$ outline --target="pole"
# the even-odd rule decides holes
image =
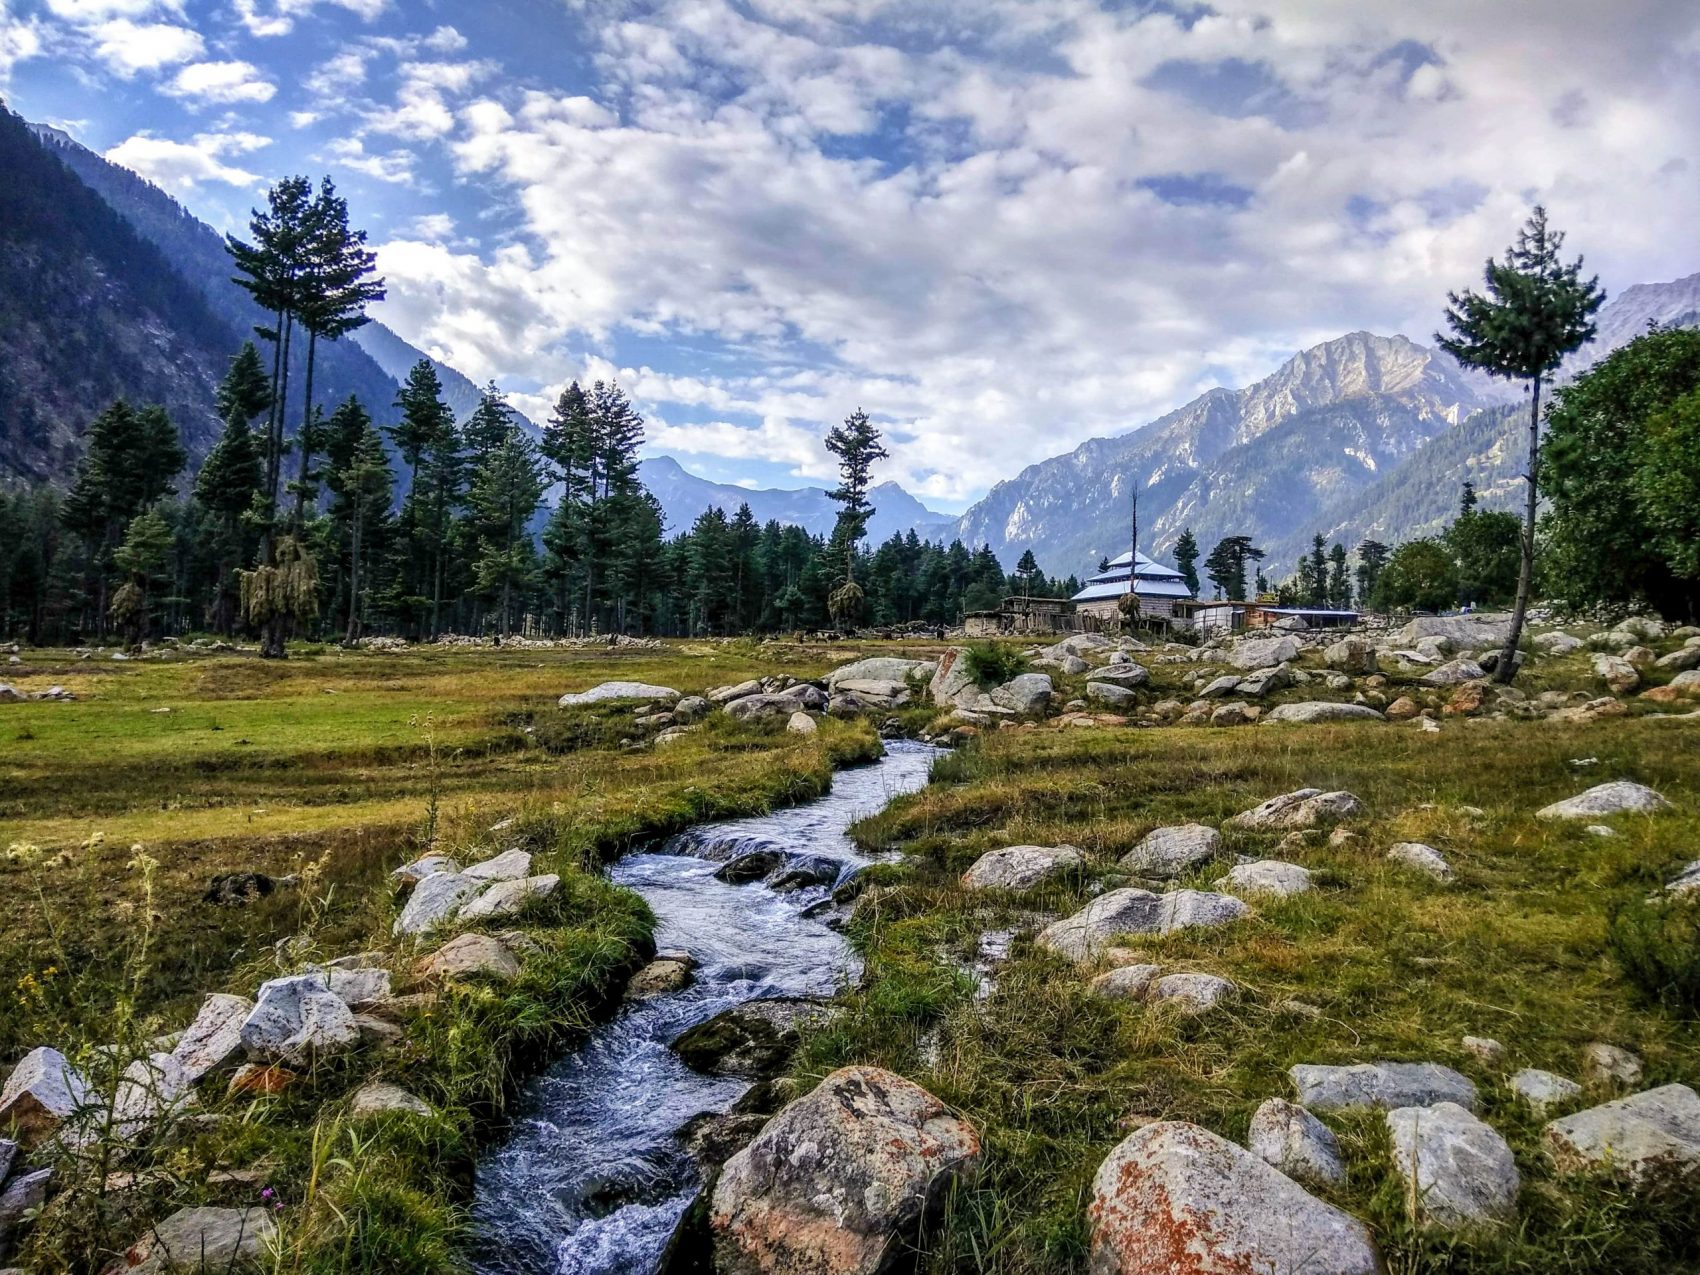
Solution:
[[[1134,593],[1137,570],[1137,543],[1138,525],[1137,502],[1137,479],[1130,475],[1131,513],[1130,540],[1129,595]]]

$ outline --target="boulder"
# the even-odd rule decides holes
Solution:
[[[431,1107],[421,1099],[398,1085],[375,1080],[365,1085],[354,1094],[350,1101],[349,1116],[356,1120],[375,1118],[395,1114],[429,1117],[433,1114]]]
[[[680,699],[680,692],[671,688],[631,681],[608,681],[582,692],[563,694],[558,701],[559,707],[626,700],[655,701],[670,703]]]
[[[1078,962],[1093,959],[1121,935],[1164,934],[1187,928],[1208,928],[1224,925],[1248,915],[1249,910],[1243,902],[1231,896],[1187,890],[1158,895],[1144,890],[1130,888],[1108,891],[1071,916],[1050,924],[1038,935],[1038,943]]]
[[[982,696],[969,666],[966,648],[952,647],[940,659],[927,687],[934,704],[941,707],[969,706]]]
[[[1140,876],[1172,879],[1222,853],[1222,838],[1218,831],[1202,824],[1188,824],[1154,829],[1120,860],[1119,867]]]
[[[1421,676],[1419,680],[1424,685],[1436,687],[1456,686],[1466,682],[1480,680],[1486,676],[1486,671],[1475,661],[1464,659],[1455,659],[1442,664]]]
[[[1470,681],[1458,686],[1442,708],[1442,712],[1449,716],[1469,716],[1481,711],[1486,701],[1487,683],[1482,681]]]
[[[1464,1050],[1486,1066],[1497,1067],[1504,1062],[1507,1053],[1506,1047],[1499,1040],[1471,1035],[1464,1035],[1460,1042]]]
[[[419,963],[417,971],[421,978],[437,979],[485,978],[505,982],[518,978],[522,970],[521,962],[513,950],[501,940],[487,934],[467,933],[456,937]]]
[[[4,1138],[0,1138],[0,1183],[4,1183],[7,1179],[20,1151],[19,1145],[14,1141]]]
[[[1161,967],[1153,964],[1135,964],[1112,969],[1091,979],[1087,987],[1089,994],[1102,999],[1124,1001],[1143,1001],[1161,973]]]
[[[1366,705],[1359,704],[1322,701],[1308,701],[1279,705],[1263,718],[1265,722],[1317,723],[1339,721],[1385,721],[1382,713]]]
[[[1423,638],[1438,637],[1447,639],[1456,649],[1492,647],[1502,647],[1510,634],[1510,617],[1502,614],[1482,614],[1478,615],[1439,617],[1415,617],[1399,631],[1398,637],[1403,643],[1413,645]]]
[[[1322,653],[1325,666],[1350,675],[1368,675],[1378,672],[1377,654],[1373,644],[1362,638],[1348,637],[1326,647]]]
[[[128,1138],[179,1113],[193,1102],[194,1079],[173,1055],[161,1052],[133,1061],[123,1074],[115,1090],[112,1107],[113,1125],[120,1136]]]
[[[814,718],[804,711],[799,710],[792,713],[787,722],[786,729],[788,733],[803,736],[812,736],[818,733],[818,725]]]
[[[1561,1170],[1595,1170],[1608,1168],[1638,1182],[1673,1171],[1686,1173],[1700,1171],[1700,1095],[1686,1085],[1670,1084],[1555,1119],[1543,1128],[1543,1144]]]
[[[477,881],[513,881],[526,877],[531,871],[532,855],[519,849],[511,849],[500,854],[464,869],[460,875]]]
[[[1234,996],[1238,990],[1230,980],[1206,973],[1177,973],[1158,977],[1148,990],[1147,999],[1152,1002],[1171,1003],[1190,1013],[1203,1012]]]
[[[1700,859],[1687,864],[1665,887],[1668,892],[1680,895],[1700,895]]]
[[[724,1275],[881,1275],[903,1259],[956,1181],[974,1173],[982,1154],[976,1130],[921,1087],[880,1068],[861,1066],[834,1071],[812,1092],[784,1107],[748,1145],[726,1162],[712,1193],[709,1215],[717,1271]]]
[[[1071,846],[1044,847],[1032,846],[1015,846],[987,851],[962,875],[962,884],[969,889],[1026,890],[1052,878],[1083,867],[1086,860],[1080,850]]]
[[[744,884],[762,879],[779,870],[787,862],[785,853],[777,848],[762,848],[738,854],[714,872],[715,878],[729,884]]]
[[[911,679],[920,680],[930,678],[935,668],[934,662],[893,657],[869,657],[839,667],[828,674],[826,679],[829,690],[837,691],[846,682],[882,682],[893,685],[901,692]]]
[[[550,873],[497,883],[462,908],[456,919],[460,921],[474,921],[502,919],[518,915],[531,906],[552,896],[560,885],[559,875]]]
[[[245,1095],[249,1097],[272,1096],[282,1092],[299,1078],[296,1073],[280,1066],[244,1062],[232,1075],[227,1087],[227,1096]]]
[[[1296,660],[1301,649],[1297,640],[1289,635],[1279,637],[1242,639],[1234,644],[1227,657],[1228,662],[1235,668],[1246,671],[1269,668]]]
[[[1606,684],[1614,694],[1622,695],[1630,693],[1639,687],[1641,680],[1640,674],[1634,664],[1622,656],[1606,654],[1595,655],[1592,665],[1594,675]]]
[[[1252,1154],[1299,1182],[1315,1185],[1338,1185],[1346,1180],[1346,1167],[1337,1139],[1331,1130],[1303,1107],[1280,1098],[1272,1098],[1262,1103],[1253,1115],[1248,1132],[1247,1145]]]
[[[707,692],[706,698],[713,704],[725,704],[734,700],[761,693],[763,689],[760,681],[751,679],[738,684],[716,688]]]
[[[783,892],[816,886],[833,886],[844,870],[844,862],[827,855],[798,853],[786,858],[781,868],[770,879],[769,886],[776,891]]]
[[[1201,699],[1224,697],[1234,692],[1239,686],[1242,679],[1237,675],[1223,675],[1210,681],[1198,694]]]
[[[674,704],[672,712],[676,721],[690,723],[698,721],[709,713],[713,706],[706,697],[693,695],[682,698]]]
[[[1363,803],[1354,795],[1344,791],[1324,792],[1318,789],[1306,788],[1280,795],[1229,819],[1228,826],[1255,831],[1305,829],[1367,813]]]
[[[635,973],[627,986],[627,994],[632,997],[643,998],[680,991],[689,985],[692,980],[693,963],[688,959],[659,957]]]
[[[1421,710],[1418,704],[1408,696],[1399,696],[1386,709],[1384,714],[1387,719],[1397,721],[1406,721],[1418,716]]]
[[[1229,727],[1248,724],[1256,720],[1261,713],[1261,709],[1251,707],[1240,700],[1219,705],[1210,712],[1209,721],[1212,726]]]
[[[1582,1085],[1549,1071],[1527,1068],[1519,1071],[1510,1078],[1509,1087],[1529,1105],[1538,1116],[1554,1107],[1568,1105],[1584,1093]]]
[[[1086,699],[1114,707],[1123,707],[1135,703],[1137,699],[1136,693],[1125,685],[1103,681],[1094,680],[1087,683],[1085,689]]]
[[[1666,670],[1691,671],[1700,668],[1700,645],[1688,646],[1660,657],[1655,662],[1655,667]]]
[[[1438,1064],[1381,1062],[1339,1066],[1297,1064],[1288,1069],[1301,1105],[1315,1111],[1392,1110],[1404,1107],[1423,1107],[1451,1101],[1473,1112],[1478,1102],[1475,1085],[1460,1073]]]
[[[119,1269],[125,1275],[163,1275],[180,1270],[218,1272],[239,1269],[261,1261],[276,1229],[267,1209],[259,1206],[244,1209],[203,1207],[182,1209],[154,1226],[128,1250]]]
[[[1216,888],[1230,892],[1277,897],[1286,897],[1309,892],[1312,887],[1311,873],[1301,866],[1278,860],[1262,860],[1237,865],[1215,882]]]
[[[4,1258],[33,1215],[44,1206],[48,1198],[54,1175],[53,1168],[43,1168],[14,1176],[0,1193],[0,1258]]]
[[[1092,1275],[1248,1275],[1252,1272],[1303,1272],[1307,1275],[1377,1275],[1383,1267],[1368,1228],[1349,1215],[1315,1197],[1260,1158],[1196,1125],[1161,1120],[1135,1131],[1112,1151],[1096,1172],[1088,1218],[1091,1231],[1089,1265]]]
[[[359,1032],[349,1005],[331,991],[323,973],[307,973],[270,980],[259,989],[254,1008],[240,1026],[241,1043],[251,1058],[265,1062],[297,1066],[345,1052],[359,1044]]]
[[[1284,688],[1294,683],[1294,674],[1287,665],[1279,665],[1272,668],[1263,669],[1249,674],[1241,678],[1235,690],[1235,694],[1255,698],[1259,698],[1270,692]]]
[[[393,931],[397,936],[422,934],[451,920],[465,903],[488,886],[488,881],[456,873],[434,872],[419,881],[393,926]]]
[[[1423,843],[1402,842],[1390,847],[1386,857],[1390,860],[1424,873],[1441,881],[1450,881],[1453,877],[1453,872],[1448,862],[1436,849]]]
[[[1113,683],[1126,688],[1132,688],[1146,684],[1150,678],[1148,669],[1125,658],[1121,661],[1115,662],[1100,668],[1093,673],[1092,682],[1100,684]]]
[[[338,967],[333,965],[322,969],[329,989],[353,1009],[365,1009],[389,998],[392,992],[390,971],[374,967]]]
[[[1593,818],[1625,813],[1652,814],[1671,809],[1671,804],[1661,794],[1641,784],[1625,781],[1612,781],[1595,786],[1576,796],[1545,807],[1537,812],[1537,817],[1543,819],[1562,819]]]
[[[733,700],[725,705],[725,711],[736,720],[748,722],[783,716],[788,719],[791,714],[800,710],[797,698],[784,694],[764,694],[746,696]]]
[[[193,1021],[175,1043],[171,1053],[193,1082],[217,1070],[233,1060],[241,1046],[241,1026],[254,1008],[254,1003],[244,997],[216,993],[207,996]]]
[[[759,1000],[736,1006],[684,1031],[672,1044],[672,1048],[689,1067],[707,1074],[755,1080],[768,1079],[783,1069],[800,1040],[802,1030],[825,1027],[842,1015],[842,1010],[825,1002],[796,998]]]
[[[1457,1103],[1440,1102],[1433,1105],[1405,1107],[1388,1112],[1385,1118],[1391,1137],[1393,1166],[1406,1182],[1407,1200],[1414,1218],[1450,1229],[1509,1219],[1513,1213],[1521,1182],[1510,1147],[1494,1129]]]
[[[1584,644],[1580,639],[1561,631],[1555,631],[1537,635],[1532,641],[1536,648],[1549,655],[1558,656],[1568,655],[1583,648]]]
[[[86,1080],[61,1052],[46,1046],[31,1050],[14,1068],[0,1091],[0,1128],[5,1128],[26,1148],[36,1147],[49,1138],[63,1123],[86,1112],[96,1099]]]
[[[1052,681],[1048,675],[1036,673],[1025,673],[1017,676],[990,691],[990,698],[995,705],[1022,715],[1042,714],[1049,704],[1053,691]]]

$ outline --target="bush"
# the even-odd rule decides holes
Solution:
[[[1700,899],[1680,896],[1628,904],[1615,912],[1608,929],[1608,942],[1628,977],[1651,998],[1690,1012],[1700,1010]]]
[[[991,642],[970,645],[966,650],[967,667],[978,683],[989,686],[1001,685],[1024,671],[1028,667],[1025,659],[1016,649]]]

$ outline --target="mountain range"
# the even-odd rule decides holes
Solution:
[[[1523,387],[1487,378],[1406,337],[1354,332],[1300,352],[1264,379],[1239,389],[1215,388],[1153,422],[1026,467],[957,517],[933,512],[895,482],[874,489],[873,542],[913,530],[926,539],[988,544],[1008,565],[1029,548],[1051,575],[1085,574],[1126,548],[1136,488],[1141,548],[1163,558],[1186,527],[1205,550],[1225,535],[1248,534],[1267,551],[1271,577],[1283,577],[1317,532],[1352,547],[1367,535],[1388,542],[1437,531],[1455,511],[1461,483],[1472,480],[1486,507],[1513,507],[1521,497]],[[0,389],[0,478],[64,479],[75,466],[85,424],[115,395],[164,404],[182,428],[194,465],[218,436],[212,393],[230,355],[265,317],[233,281],[222,237],[145,179],[97,155],[58,129],[26,122],[0,109]],[[828,534],[837,510],[823,488],[751,489],[694,476],[669,456],[645,458],[640,476],[660,502],[670,532],[683,531],[708,507],[749,504],[755,516]],[[409,367],[426,355],[376,320],[347,340],[321,344],[316,377],[321,407],[356,394],[382,422]],[[1600,309],[1597,338],[1565,363],[1570,377],[1655,322],[1700,326],[1699,274],[1626,288]],[[451,408],[462,418],[476,405],[480,387],[454,368],[432,358]]]

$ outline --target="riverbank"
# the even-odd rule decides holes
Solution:
[[[153,1037],[182,1028],[208,991],[252,996],[261,981],[339,957],[388,980],[394,995],[372,1008],[357,1049],[226,1089],[224,1075],[199,1086],[197,1103],[141,1133],[56,1165],[56,1191],[20,1260],[39,1272],[96,1271],[159,1220],[198,1205],[261,1209],[276,1228],[274,1269],[295,1272],[459,1272],[475,1149],[499,1123],[515,1085],[605,1014],[627,975],[653,948],[649,910],[595,871],[607,856],[704,820],[756,813],[823,793],[836,766],[877,756],[880,742],[868,723],[825,721],[808,739],[775,725],[719,718],[662,749],[630,746],[631,704],[584,713],[555,708],[553,696],[616,675],[672,676],[692,690],[754,668],[738,651],[595,659],[576,654],[540,670],[538,656],[309,657],[283,667],[209,659],[102,682],[100,698],[25,706],[32,715],[0,722],[23,737],[3,762],[19,783],[6,816],[17,850],[3,869],[4,961],[20,1012],[6,1016],[6,1064],[37,1045],[53,1045],[105,1093],[117,1082],[105,1058],[147,1056]],[[440,978],[421,969],[451,930],[420,944],[390,937],[399,904],[388,872],[427,850],[470,864],[504,851],[530,855],[526,871],[559,879],[553,894],[496,923],[476,924],[518,957],[515,975]],[[133,831],[174,813],[159,784],[179,786],[184,832],[121,851],[100,825]],[[430,1110],[428,1117],[399,1120],[363,1116],[361,1096],[375,1083],[395,1086]],[[218,872],[260,873],[272,885],[226,907],[200,898]],[[252,800],[265,830],[212,841],[204,834],[214,810],[228,829]],[[77,750],[110,727],[102,712],[140,725],[98,760]],[[74,821],[35,811],[105,810],[70,847],[57,840]],[[69,796],[62,767],[99,773],[85,791]],[[261,719],[282,723],[265,749],[248,754]],[[801,672],[820,661],[804,651],[788,657]],[[171,757],[200,743],[193,766]]]

